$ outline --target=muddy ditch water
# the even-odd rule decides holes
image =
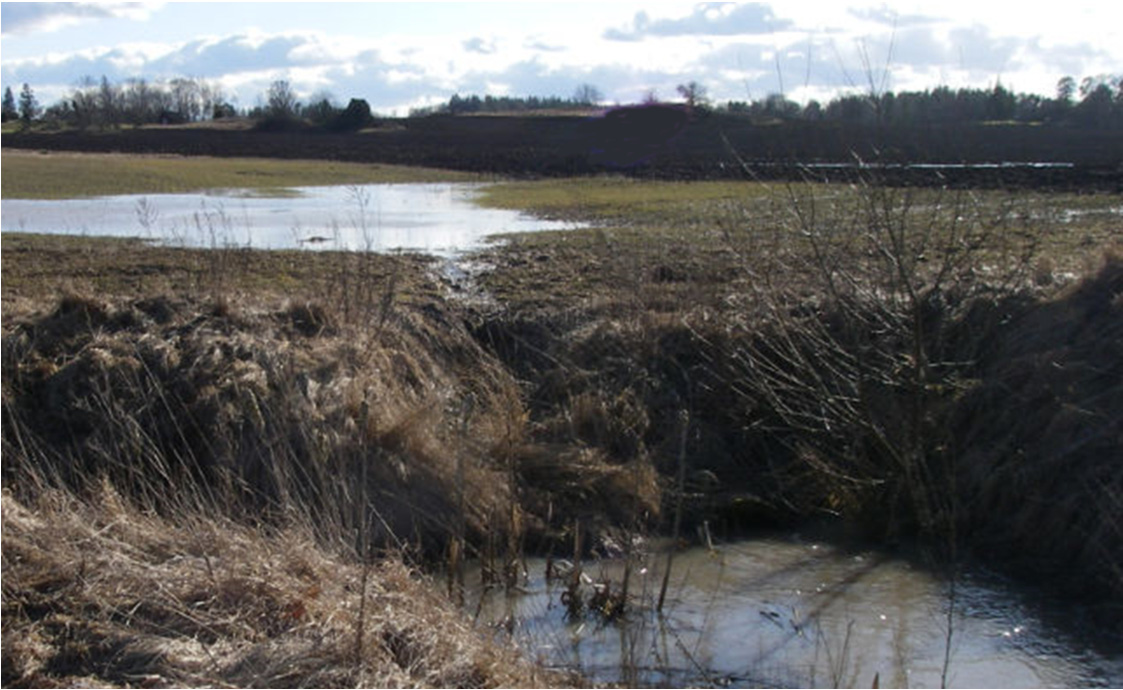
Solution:
[[[264,249],[333,249],[385,251],[416,251],[445,256],[482,247],[488,236],[505,233],[572,229],[580,226],[570,222],[542,220],[514,211],[481,208],[473,200],[482,185],[458,183],[425,183],[294,188],[282,196],[255,196],[243,190],[218,191],[202,194],[126,195],[80,199],[50,200],[3,199],[2,203],[2,231],[93,236],[139,237],[174,246],[210,248],[245,247]]]
[[[655,612],[667,556],[656,551],[632,561],[627,612],[611,621],[595,611],[597,591],[619,594],[624,580],[624,559],[584,562],[577,596],[585,608],[573,612],[574,592],[567,592],[571,562],[534,559],[525,562],[526,581],[514,590],[479,588],[479,573],[469,573],[466,608],[481,623],[510,633],[526,653],[548,665],[580,671],[592,680],[629,686],[782,687],[1118,687],[1123,681],[1123,651],[1118,640],[1104,640],[1081,624],[1082,610],[1023,590],[984,571],[966,569],[957,581],[953,597],[946,580],[898,555],[845,548],[792,533],[676,552],[662,614]],[[547,579],[547,567],[558,576]]]

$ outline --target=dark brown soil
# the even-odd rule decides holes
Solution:
[[[400,164],[518,176],[566,176],[610,171],[673,180],[740,178],[852,181],[859,175],[868,181],[871,170],[855,168],[855,161],[881,166],[875,174],[885,184],[972,187],[1006,187],[1120,191],[1122,142],[1118,131],[1043,126],[985,125],[891,129],[811,123],[757,124],[745,119],[718,115],[691,118],[677,108],[638,109],[594,117],[435,117],[406,119],[358,134],[339,134],[315,131],[263,132],[214,128],[150,128],[106,132],[4,133],[3,147],[69,151],[298,158]]]

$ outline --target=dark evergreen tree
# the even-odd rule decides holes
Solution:
[[[22,125],[25,129],[30,127],[32,122],[38,114],[39,107],[33,91],[28,83],[24,83],[21,92],[19,99],[19,114]]]
[[[333,122],[339,113],[339,109],[333,105],[330,99],[326,96],[314,100],[302,110],[304,117],[314,124],[320,126],[326,126]]]
[[[332,129],[339,131],[355,131],[367,126],[372,123],[373,119],[369,105],[366,100],[352,98],[345,109],[337,116],[332,124]]]
[[[7,87],[4,92],[2,107],[2,121],[6,122],[19,118],[19,113],[16,104],[15,98],[10,87]]]

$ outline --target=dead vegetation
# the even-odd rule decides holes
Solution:
[[[348,267],[322,263],[335,273],[308,273],[287,298],[268,290],[249,298],[243,290],[284,256],[230,252],[246,268],[215,277],[201,255],[94,241],[56,258],[85,269],[27,278],[52,258],[6,239],[3,374],[4,580],[4,685],[293,686],[537,686],[547,682],[537,670],[469,624],[408,567],[441,553],[454,526],[461,523],[473,545],[509,528],[510,481],[493,454],[515,443],[521,409],[512,381],[428,295],[423,263],[400,257],[357,268],[347,279],[379,286],[378,297],[332,306],[313,297],[317,289],[331,288]],[[161,287],[150,293],[135,286],[133,266],[165,261],[155,273]],[[48,296],[56,279],[72,290],[56,300]],[[458,490],[471,499],[457,504]]]
[[[1069,591],[1096,598],[1104,594],[1105,620],[1118,619],[1123,582],[1123,525],[1120,518],[1123,476],[1119,471],[1120,443],[1123,438],[1123,275],[1123,253],[1107,252],[1099,269],[1052,300],[1036,306],[1005,328],[987,355],[979,382],[963,396],[949,422],[960,434],[960,474],[966,509],[961,528],[976,548],[1017,571],[1034,573],[1045,581],[1065,584]]]
[[[438,541],[461,519],[477,537],[492,528],[487,517],[511,501],[504,473],[491,460],[497,449],[517,442],[519,403],[507,373],[494,366],[461,326],[456,328],[439,309],[400,310],[390,328],[358,328],[316,302],[295,302],[262,312],[230,300],[219,304],[158,298],[113,304],[88,297],[66,296],[49,315],[12,325],[4,349],[6,478],[44,475],[46,481],[82,491],[89,483],[106,480],[142,505],[155,510],[219,510],[225,515],[281,524],[294,513],[325,530],[324,539],[356,538],[363,521],[372,521],[366,536],[383,548],[439,549]],[[472,500],[461,516],[453,499],[456,463],[461,462]],[[362,503],[372,505],[371,517],[355,511]],[[24,499],[24,480],[11,486]],[[468,396],[474,401],[470,415],[462,409]]]
[[[495,300],[484,306],[447,298],[428,258],[410,256],[163,249],[128,241],[5,236],[3,273],[4,683],[8,684],[213,685],[527,685],[566,682],[514,661],[509,650],[484,643],[413,577],[412,565],[479,557],[496,577],[517,584],[519,555],[528,550],[568,556],[578,535],[584,552],[618,553],[636,532],[667,531],[680,503],[685,528],[706,521],[715,535],[826,516],[854,523],[867,538],[928,540],[946,558],[969,549],[1014,572],[1103,601],[1109,617],[1123,596],[1123,488],[1119,481],[1123,259],[1097,239],[1101,260],[1076,279],[1072,254],[1039,251],[1043,236],[1054,250],[1070,241],[1033,214],[977,206],[968,196],[874,189],[846,204],[833,197],[773,196],[731,209],[701,235],[616,225],[573,235],[527,238],[489,253],[490,273],[479,278]],[[1100,214],[1092,233],[1109,236],[1114,216]]]
[[[221,275],[199,254],[87,240],[70,252],[45,252],[5,239],[3,366],[4,608],[4,685],[236,685],[538,686],[548,681],[505,645],[459,620],[453,603],[433,598],[434,585],[405,574],[408,568],[442,561],[453,535],[462,535],[461,553],[507,569],[529,536],[545,533],[549,513],[532,514],[521,498],[519,459],[542,455],[526,437],[525,411],[517,381],[473,337],[460,313],[431,297],[436,288],[423,260],[410,257],[347,257],[337,264],[311,256],[303,279],[287,284],[289,295],[245,289],[286,256],[232,251]],[[633,487],[612,481],[612,465],[593,457],[570,474],[597,487],[607,505]],[[167,262],[152,293],[137,288],[132,268],[144,262]],[[355,290],[348,301],[321,299],[345,282]],[[75,272],[47,272],[51,259]],[[69,291],[53,298],[52,283]],[[316,559],[311,573],[299,559]]]
[[[107,483],[81,497],[50,490],[28,505],[3,491],[3,682],[6,687],[533,687],[566,683],[566,677],[546,674],[472,625],[419,575],[392,556],[363,565],[348,548],[327,548],[308,525],[266,531],[223,519],[182,513],[168,517],[138,510]]]
[[[1054,207],[1057,197],[981,196],[969,191],[895,189],[874,184],[852,191],[777,184],[771,197],[754,198],[713,224],[710,235],[622,225],[613,213],[600,229],[555,238],[525,237],[494,255],[495,270],[483,282],[503,296],[507,311],[479,335],[511,369],[528,372],[530,417],[542,434],[576,439],[607,454],[626,457],[636,447],[661,472],[664,503],[673,498],[678,413],[690,413],[686,472],[701,491],[688,491],[687,516],[730,535],[749,527],[820,516],[845,519],[864,536],[895,543],[920,537],[944,566],[975,556],[1009,572],[1105,603],[1115,612],[1123,589],[1117,473],[1119,414],[1119,253],[1111,246],[1118,213],[1068,214]],[[587,411],[594,400],[603,408],[590,424]],[[1076,202],[1110,207],[1111,198]]]

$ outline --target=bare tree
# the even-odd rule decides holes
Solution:
[[[813,186],[790,183],[771,211],[776,231],[740,247],[754,293],[756,336],[733,356],[740,372],[738,385],[756,410],[767,410],[776,429],[792,439],[792,451],[830,485],[839,510],[876,504],[891,506],[880,522],[890,534],[909,524],[940,547],[940,555],[953,565],[956,557],[956,446],[943,422],[943,412],[971,383],[970,370],[998,326],[963,325],[977,299],[1008,295],[1025,285],[1037,247],[1034,234],[1023,227],[1027,217],[1004,203],[981,203],[967,191],[897,189],[867,178],[846,195],[825,195]]]
[[[93,124],[97,115],[98,106],[97,101],[96,84],[93,78],[89,76],[84,76],[71,94],[71,107],[74,124],[81,129],[85,129]]]
[[[103,75],[96,96],[99,120],[102,127],[115,127],[121,122],[121,102],[120,91],[110,83],[107,77]]]
[[[295,94],[289,82],[285,80],[275,80],[269,87],[266,95],[267,103],[267,113],[270,118],[281,120],[287,120],[294,119],[298,113],[299,104]]]
[[[122,91],[121,97],[123,114],[124,119],[133,124],[138,125],[157,120],[155,90],[144,78],[134,78],[127,81]]]
[[[708,100],[705,87],[695,81],[691,81],[687,83],[679,85],[676,90],[685,101],[688,108],[692,110],[699,107],[704,107],[708,104]]]
[[[202,95],[198,82],[192,79],[182,78],[172,79],[169,85],[172,103],[172,110],[181,121],[190,122],[200,119],[204,111]]]
[[[576,103],[590,106],[599,104],[603,99],[603,94],[598,88],[591,84],[587,83],[583,83],[576,88],[572,100]]]

